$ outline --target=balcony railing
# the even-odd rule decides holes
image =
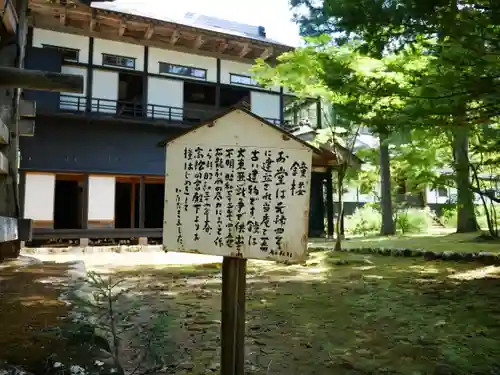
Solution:
[[[195,124],[213,117],[222,111],[222,109],[196,109],[150,104],[144,105],[141,103],[117,100],[112,100],[100,98],[92,98],[89,108],[90,113],[104,115],[108,115],[112,117],[154,120],[162,120],[170,123]],[[68,95],[60,95],[59,109],[63,112],[80,113],[87,113],[87,98],[78,96]],[[292,126],[286,121],[283,122],[275,118],[264,118],[268,121],[276,125],[285,127],[286,128]]]

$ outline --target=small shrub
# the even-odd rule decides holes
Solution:
[[[398,212],[395,220],[396,228],[403,233],[419,233],[427,231],[432,225],[432,218],[428,210],[423,209],[409,208]]]
[[[457,210],[454,206],[453,208],[448,208],[444,209],[441,218],[444,225],[449,228],[455,228],[457,224]]]
[[[378,232],[381,227],[382,219],[380,211],[379,211],[368,205],[364,205],[363,207],[356,209],[354,213],[346,218],[346,229],[348,233],[355,234],[361,234],[365,236],[368,234]]]

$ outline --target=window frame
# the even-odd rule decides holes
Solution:
[[[439,198],[448,198],[450,194],[449,193],[448,189],[445,187],[437,187],[437,194]]]
[[[208,73],[208,69],[191,66],[184,65],[165,62],[159,61],[159,74],[172,75],[190,78],[193,78],[199,80],[207,81]],[[168,71],[168,66],[169,67],[176,67],[181,68],[188,69],[193,72],[193,71],[197,70],[198,71],[203,72],[204,77],[199,77],[195,75],[191,74],[187,74],[172,72]],[[164,71],[163,67],[167,67],[167,69]]]
[[[60,51],[63,55],[63,61],[70,62],[79,62],[79,57],[80,49],[77,49],[66,47],[56,45],[48,44],[42,44],[42,48],[52,49]],[[73,52],[76,53],[76,59],[69,59],[65,58],[64,53],[65,51],[69,52]]]
[[[245,86],[248,87],[261,87],[261,86],[255,79],[250,76],[242,74],[230,73],[229,72],[230,78],[229,80],[230,84]],[[254,83],[249,83],[233,82],[233,77],[247,78],[251,81],[249,82],[256,82]]]
[[[105,66],[111,66],[119,68],[130,69],[135,70],[136,68],[136,62],[137,58],[128,56],[118,55],[106,53],[102,53],[102,65]],[[105,57],[111,57],[123,59],[129,59],[133,62],[133,66],[132,67],[128,66],[106,63],[105,61]]]

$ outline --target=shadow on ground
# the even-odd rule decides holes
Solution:
[[[58,326],[67,315],[69,310],[68,306],[58,298],[66,287],[68,264],[33,264],[23,267],[16,264],[1,266],[0,275],[0,358],[12,364],[19,365],[26,369],[36,369],[52,352],[65,350],[61,341],[40,332],[50,327]]]
[[[500,295],[500,267],[444,261],[427,261],[411,258],[398,258],[317,252],[312,254],[307,266],[284,266],[269,262],[249,262],[247,297],[246,365],[248,374],[308,375],[355,374],[392,374],[479,375],[500,373]],[[168,328],[161,354],[170,364],[168,373],[179,375],[218,374],[221,282],[221,264],[214,263],[197,266],[165,266],[124,268],[116,270],[114,278],[123,278],[132,289],[121,305],[127,313],[126,325],[133,330],[147,329],[153,316],[162,314],[169,318],[162,321]],[[3,359],[29,369],[55,352],[64,352],[63,342],[39,334],[43,329],[61,325],[68,313],[68,306],[57,298],[65,287],[63,278],[70,264],[47,264],[22,267],[2,267],[0,275],[0,345]]]
[[[500,306],[498,268],[448,262],[425,262],[417,259],[353,256],[348,254],[328,255],[317,253],[307,267],[278,265],[250,262],[247,289],[247,328],[246,353],[248,374],[319,374],[437,374],[500,374]],[[117,275],[134,281],[138,292],[134,299],[140,299],[140,308],[130,310],[131,321],[137,321],[161,312],[169,314],[171,327],[170,336],[175,353],[169,353],[178,374],[197,374],[216,373],[219,359],[219,331],[221,283],[220,265],[212,264],[190,268],[138,269],[120,270]]]

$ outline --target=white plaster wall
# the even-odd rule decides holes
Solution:
[[[279,95],[272,94],[254,91],[251,91],[251,111],[259,116],[269,119],[273,119],[280,120],[280,99]]]
[[[63,33],[36,28],[33,29],[33,47],[42,47],[43,44],[48,44],[56,46],[75,49],[79,49],[79,63],[88,63],[89,47],[89,38],[85,36]]]
[[[207,71],[207,81],[216,82],[217,78],[217,65],[216,58],[208,57],[161,49],[151,47],[149,51],[148,73],[159,74],[159,62],[169,63],[179,65],[197,68],[206,69]],[[198,79],[194,77],[190,77],[188,78],[204,81],[203,79]]]
[[[157,77],[148,77],[148,116],[154,116],[154,118],[166,118],[170,115],[173,120],[182,120],[183,116],[183,91],[184,85],[183,81]],[[171,109],[169,114],[169,108],[154,107],[151,105],[158,105],[162,106],[177,107]],[[153,108],[155,112],[153,113]]]
[[[68,93],[62,92],[60,100],[61,101],[60,106],[61,109],[76,111],[85,111],[86,105],[86,95],[87,89],[86,85],[87,81],[87,70],[88,69],[74,66],[62,66],[61,72],[65,74],[70,74],[79,75],[83,76],[84,89],[82,94],[72,93]],[[79,100],[76,98],[80,98]]]
[[[252,64],[247,64],[239,62],[225,60],[221,60],[221,83],[227,84],[231,84],[230,81],[230,74],[238,74],[247,76],[251,76],[253,75],[250,71]],[[273,87],[270,91],[279,92],[281,88],[277,87]],[[237,85],[234,84],[232,85],[246,87],[251,89],[251,86]]]
[[[41,221],[53,221],[54,215],[55,176],[55,174],[51,174],[31,173],[27,172],[26,175],[25,196],[24,209],[24,216],[29,219]]]
[[[115,176],[97,176],[89,176],[89,186],[88,209],[88,221],[97,220],[114,220],[115,212]]]
[[[358,202],[358,189],[355,187],[350,187],[345,190],[348,190],[344,193],[342,198],[344,202]],[[335,180],[335,175],[334,178]]]
[[[140,71],[144,71],[144,46],[127,43],[113,41],[100,39],[96,38],[94,41],[94,65],[102,65],[102,53],[108,54],[136,58],[135,70]],[[124,70],[128,68],[123,67]]]
[[[110,113],[116,113],[116,102],[118,99],[118,81],[119,77],[117,72],[99,70],[95,69],[93,73],[93,77],[92,98],[97,98],[92,100],[92,111],[96,111]],[[96,99],[108,99],[99,101]],[[99,109],[97,108],[98,102],[100,107]]]

